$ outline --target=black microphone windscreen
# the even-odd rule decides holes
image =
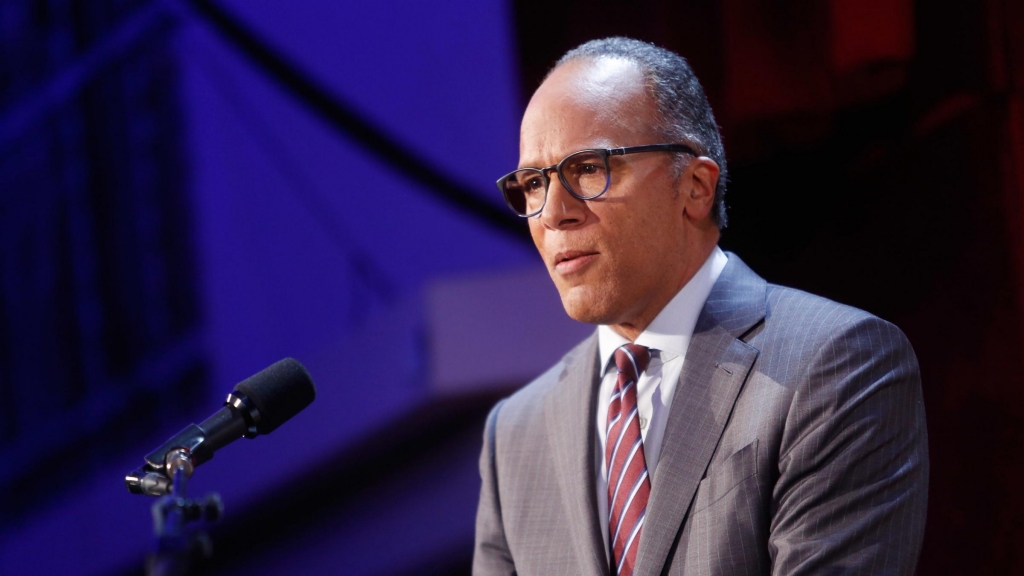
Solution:
[[[312,379],[302,364],[295,359],[286,358],[273,364],[260,372],[237,384],[235,390],[244,394],[258,410],[260,417],[256,426],[258,434],[268,434],[302,410],[314,400],[316,392]]]

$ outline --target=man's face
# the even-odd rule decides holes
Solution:
[[[528,221],[532,237],[559,292],[566,312],[577,321],[643,329],[692,275],[694,258],[687,251],[688,228],[685,214],[685,177],[673,178],[673,154],[656,152],[610,157],[611,185],[605,195],[586,202],[571,196],[552,172],[545,210]],[[572,152],[590,148],[610,148],[660,143],[665,139],[656,133],[656,107],[644,91],[642,73],[630,62],[603,58],[571,61],[555,70],[535,93],[525,113],[521,128],[520,167],[545,167],[556,163]]]

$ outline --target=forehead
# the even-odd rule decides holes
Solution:
[[[643,75],[634,63],[621,59],[600,58],[573,60],[554,70],[534,94],[524,114],[520,136],[520,166],[555,163],[566,155],[579,149],[614,147],[654,143],[656,115],[655,107],[645,88]]]

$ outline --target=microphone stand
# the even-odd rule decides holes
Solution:
[[[223,513],[223,506],[218,493],[209,494],[198,500],[187,498],[187,482],[194,470],[190,450],[183,448],[177,448],[167,454],[166,469],[171,475],[170,490],[151,507],[156,541],[156,550],[146,558],[146,576],[184,576],[190,574],[195,564],[212,555],[212,543],[204,530],[192,528],[197,521],[207,524],[217,521]]]
[[[198,561],[211,556],[212,548],[208,534],[192,525],[213,523],[223,514],[223,507],[219,495],[214,493],[197,500],[188,498],[187,483],[195,467],[211,459],[216,450],[241,437],[251,438],[270,433],[313,401],[317,392],[308,373],[298,361],[287,357],[238,384],[228,396],[223,407],[200,425],[191,424],[146,457],[144,467],[128,473],[124,480],[130,493],[161,497],[151,508],[156,542],[155,551],[146,558],[146,573],[150,576],[185,576]]]

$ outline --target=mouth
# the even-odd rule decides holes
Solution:
[[[564,275],[574,273],[581,270],[597,259],[599,253],[594,251],[589,251],[573,250],[561,252],[555,255],[554,264],[555,270]]]

